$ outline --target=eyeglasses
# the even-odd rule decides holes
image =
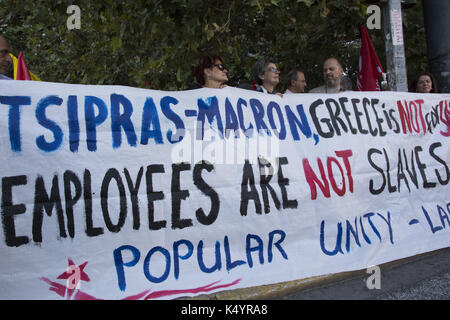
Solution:
[[[214,64],[214,66],[215,66],[221,71],[223,71],[227,68],[222,64]]]
[[[280,70],[275,67],[271,67],[266,71],[270,71],[276,73],[278,73],[276,72],[280,73]]]

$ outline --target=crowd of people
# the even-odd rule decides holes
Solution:
[[[285,85],[286,89],[284,93],[279,92],[276,88],[280,81],[280,70],[278,69],[277,64],[273,59],[263,58],[256,62],[252,69],[252,84],[243,84],[238,87],[266,93],[283,96],[284,94],[305,93],[307,85],[304,71],[296,68],[289,71],[285,79]],[[207,55],[200,58],[194,69],[194,76],[198,85],[192,87],[219,88],[225,88],[228,80],[227,70],[223,59],[217,55]],[[344,71],[342,66],[338,59],[334,57],[330,57],[323,62],[323,76],[324,84],[308,91],[311,93],[336,93],[344,91],[353,91],[351,78],[344,75]],[[428,72],[422,72],[413,82],[412,91],[420,93],[438,93],[437,89],[436,82],[432,74]],[[9,45],[5,38],[0,33],[0,80],[13,80],[4,74],[9,66],[12,62]]]
[[[237,87],[272,94],[276,94],[281,96],[294,93],[305,93],[307,85],[304,71],[300,69],[295,68],[288,72],[284,82],[286,89],[284,93],[279,92],[276,88],[280,81],[280,71],[275,60],[267,58],[263,58],[256,62],[252,69],[252,84],[242,84]],[[224,88],[228,79],[228,71],[225,66],[224,61],[219,55],[208,55],[200,58],[199,62],[194,69],[194,74],[199,86],[193,86],[192,88],[200,87],[211,88]],[[310,93],[337,93],[345,91],[353,91],[353,85],[351,79],[345,75],[342,65],[336,57],[328,57],[323,64],[323,76],[324,84],[308,91]],[[413,87],[411,91],[421,93],[438,93],[435,79],[430,72],[422,72],[413,83]]]

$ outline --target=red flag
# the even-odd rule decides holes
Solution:
[[[31,78],[30,73],[28,69],[22,52],[20,52],[18,56],[17,73],[17,79],[15,80],[31,80]]]
[[[361,47],[359,61],[359,69],[357,81],[357,91],[380,91],[380,87],[378,79],[382,75],[383,71],[381,64],[378,58],[366,29],[364,26],[361,26]]]

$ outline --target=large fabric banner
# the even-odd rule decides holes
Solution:
[[[22,81],[2,81],[0,88],[0,150],[1,166],[0,299],[169,299],[288,281],[326,274],[356,270],[450,246],[450,95],[385,92],[348,92],[337,94],[291,94],[283,97],[229,87],[222,89],[200,89],[176,92],[150,90],[118,86],[94,86]]]

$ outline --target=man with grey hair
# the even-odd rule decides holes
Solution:
[[[274,60],[266,58],[263,58],[256,62],[252,70],[252,76],[257,85],[256,91],[261,92],[272,94],[277,94],[282,96],[282,94],[276,91],[276,86],[279,82],[280,71],[277,66]]]
[[[306,85],[307,85],[304,73],[302,70],[298,69],[293,69],[288,73],[286,78],[285,81],[286,90],[284,94],[300,93],[304,93]]]
[[[337,58],[331,57],[326,59],[323,65],[323,71],[324,85],[315,88],[309,91],[311,93],[339,93],[341,90],[341,78],[343,74],[343,69],[340,63]]]
[[[4,75],[8,67],[12,62],[12,60],[10,56],[10,50],[8,44],[6,40],[3,36],[4,35],[0,34],[0,80],[12,80],[12,79]]]

